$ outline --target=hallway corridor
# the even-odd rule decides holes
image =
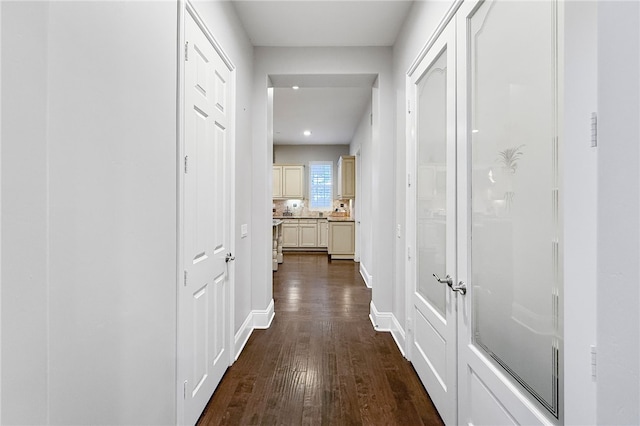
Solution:
[[[442,422],[410,364],[400,354],[390,334],[375,332],[368,317],[371,292],[364,284],[358,272],[358,263],[343,261],[328,263],[326,254],[285,254],[285,261],[274,275],[275,317],[270,329],[254,331],[239,359],[226,373],[199,421],[200,425],[312,424],[339,425],[438,425]]]

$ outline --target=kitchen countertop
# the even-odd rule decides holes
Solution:
[[[273,216],[273,219],[328,219],[328,216],[321,216],[323,217],[317,216]]]
[[[355,220],[354,218],[350,217],[328,217],[328,220],[331,222],[335,222],[339,221],[344,222],[354,222]]]
[[[337,216],[336,217],[330,216],[321,216],[323,217],[315,216],[273,216],[273,221],[277,220],[292,219],[326,219],[329,221],[355,221],[355,219],[351,217]]]

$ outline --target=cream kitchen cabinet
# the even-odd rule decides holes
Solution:
[[[282,248],[294,251],[297,249],[316,249],[312,251],[326,249],[328,242],[328,224],[327,219],[305,218],[284,218],[283,221],[281,234],[282,236]]]
[[[273,166],[273,198],[282,198],[282,185],[283,181],[282,176],[282,166]]]
[[[299,219],[284,219],[282,226],[282,235],[283,241],[282,246],[283,248],[298,247],[299,245],[298,241],[299,239],[298,235],[299,235]]]
[[[304,165],[273,165],[273,198],[282,199],[304,199]]]
[[[298,227],[298,247],[305,248],[318,247],[318,224],[316,219],[300,219]]]
[[[351,220],[349,221],[329,221],[328,253],[331,259],[354,259],[355,247],[355,222]]]
[[[318,246],[321,247],[327,247],[328,245],[328,220],[326,219],[318,219]]]
[[[338,176],[337,199],[351,199],[355,198],[356,192],[356,169],[355,156],[340,156],[338,163]]]

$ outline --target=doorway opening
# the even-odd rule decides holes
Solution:
[[[325,252],[333,258],[343,258],[360,262],[360,271],[367,286],[371,286],[371,276],[366,269],[372,270],[372,228],[371,224],[372,160],[375,114],[374,109],[378,74],[281,74],[269,76],[268,117],[268,157],[271,161],[267,168],[272,168],[272,216],[285,222],[281,231],[274,231],[274,259],[282,259],[280,252],[310,251]],[[346,251],[332,254],[332,242],[342,241],[342,234],[349,225],[344,242]],[[333,232],[331,222],[338,219],[351,225],[342,223],[339,231]],[[317,202],[323,196],[330,200],[318,209]],[[319,165],[325,167],[323,176],[315,172]],[[278,238],[282,239],[282,248],[278,243]],[[346,188],[352,185],[351,192]]]

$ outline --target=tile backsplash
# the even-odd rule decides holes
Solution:
[[[308,206],[309,200],[273,200],[273,216],[282,216],[288,206],[294,217],[296,216],[319,217],[321,212],[325,217],[330,215],[336,209],[346,212],[349,217],[351,212],[350,205],[350,200],[333,200],[333,207],[331,211],[325,211],[309,210]]]

